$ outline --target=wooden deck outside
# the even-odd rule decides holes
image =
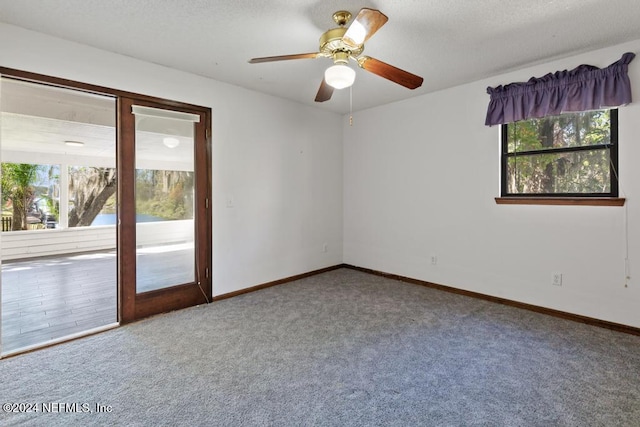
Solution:
[[[23,348],[47,343],[74,334],[109,325],[117,322],[117,275],[116,254],[114,250],[98,252],[47,257],[18,261],[2,262],[2,304],[1,308],[2,354],[11,353]],[[138,255],[139,291],[145,291],[193,280],[193,249],[187,245],[168,245]]]
[[[2,353],[9,353],[22,348],[45,343],[53,340],[117,322],[116,251],[95,253],[39,258],[30,260],[6,262],[2,264]]]

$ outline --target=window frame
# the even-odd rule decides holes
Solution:
[[[624,204],[624,199],[619,198],[619,163],[618,108],[610,108],[610,123],[610,140],[608,144],[588,145],[578,147],[552,148],[515,153],[508,153],[508,124],[502,124],[500,138],[501,142],[500,169],[500,197],[495,198],[498,204],[548,204],[559,205],[563,204],[576,205],[611,205],[620,206]],[[507,174],[508,160],[513,157],[526,156],[545,153],[560,153],[586,151],[592,151],[596,149],[609,149],[610,164],[610,193],[508,193]]]

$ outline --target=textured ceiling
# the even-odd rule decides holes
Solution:
[[[313,52],[317,51],[319,35],[335,25],[331,17],[336,10],[347,9],[355,15],[361,7],[381,9],[390,19],[366,44],[365,54],[424,77],[423,87],[411,91],[358,68],[353,89],[353,110],[359,110],[454,86],[530,65],[640,38],[640,0],[409,0],[393,2],[341,0],[134,0],[0,0],[0,21],[188,72],[336,112],[344,113],[349,110],[349,90],[336,91],[330,101],[320,104],[313,101],[325,68],[331,64],[330,59],[323,58],[248,65],[247,60],[254,57]]]

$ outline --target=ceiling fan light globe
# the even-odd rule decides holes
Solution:
[[[82,147],[85,145],[84,142],[72,140],[68,140],[64,141],[65,145],[75,147]]]
[[[349,87],[354,84],[355,78],[355,70],[346,65],[342,64],[336,64],[326,69],[325,74],[325,82],[336,89],[343,89]]]
[[[179,139],[172,137],[166,137],[164,138],[163,139],[163,143],[166,147],[171,148],[176,148],[180,143]]]

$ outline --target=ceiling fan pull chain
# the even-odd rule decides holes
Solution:
[[[350,95],[350,116],[349,121],[351,127],[353,124],[352,107],[352,86],[349,87]]]

